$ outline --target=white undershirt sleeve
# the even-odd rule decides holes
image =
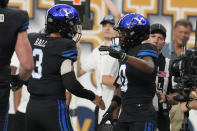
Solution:
[[[70,59],[66,59],[64,62],[63,60],[60,70],[61,75],[63,75],[67,73],[72,71],[72,61]]]

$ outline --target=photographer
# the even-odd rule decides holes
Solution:
[[[163,47],[162,52],[164,56],[172,60],[179,59],[181,54],[182,54],[183,50],[183,40],[185,40],[187,44],[188,39],[189,40],[192,29],[192,25],[191,22],[185,19],[181,19],[177,21],[176,21],[173,33],[173,39],[172,43],[167,44]]]
[[[184,45],[189,39],[191,32],[192,28],[192,24],[188,20],[182,19],[177,21],[176,21],[173,34],[173,39],[172,43],[168,44],[165,45],[162,50],[162,55],[163,53],[164,57],[168,58],[172,61],[169,62],[171,63],[175,60],[177,60],[181,58],[181,54],[183,53]],[[170,111],[171,130],[171,131],[180,130],[184,116],[184,115],[180,108],[179,102],[174,100],[174,96],[177,96],[179,93],[177,89],[176,88],[177,82],[174,81],[175,76],[174,75],[171,69],[170,72],[167,94],[170,94],[168,95],[163,95],[161,91],[157,91],[157,93],[160,98],[160,102],[165,102],[173,105]],[[179,104],[177,105],[174,104]]]

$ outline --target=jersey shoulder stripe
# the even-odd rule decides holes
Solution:
[[[61,55],[66,58],[71,59],[76,59],[77,57],[77,53],[78,55],[77,49],[70,49],[72,50],[63,51]]]
[[[27,30],[29,25],[29,21],[28,21],[23,24],[21,29],[20,30],[21,32]]]
[[[139,50],[137,52],[137,56],[138,58],[142,58],[144,56],[150,56],[157,59],[158,58],[158,54],[157,49],[154,45],[147,43],[145,44],[143,44],[139,46]]]
[[[157,58],[158,58],[158,55],[154,53],[150,52],[139,52],[137,55],[137,57],[147,56],[151,56]]]
[[[139,50],[139,52],[151,52],[157,54],[157,51],[151,49],[147,49],[145,50]]]

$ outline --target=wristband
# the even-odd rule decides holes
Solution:
[[[121,61],[126,62],[128,58],[127,54],[125,53],[123,53],[123,55],[121,59]]]

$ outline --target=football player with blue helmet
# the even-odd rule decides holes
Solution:
[[[119,76],[118,76],[116,85],[121,85],[116,89],[121,92],[117,93],[112,100],[112,103],[109,109],[113,109],[117,106],[122,105],[122,109],[119,117],[117,125],[114,127],[114,131],[154,131],[156,124],[156,112],[152,104],[152,100],[154,96],[155,92],[156,62],[158,56],[156,47],[154,45],[146,43],[142,45],[142,41],[148,39],[150,32],[150,26],[148,20],[140,14],[130,13],[123,16],[115,26],[115,28],[119,33],[119,39],[122,50],[120,52],[112,47],[108,47],[104,46],[100,47],[100,51],[108,51],[110,56],[119,59],[120,63]],[[120,94],[119,97],[117,94]]]
[[[104,109],[105,107],[103,100],[98,96],[91,91],[84,88],[77,80],[73,69],[73,64],[77,59],[77,52],[76,43],[80,38],[80,21],[79,16],[76,10],[71,6],[64,4],[57,4],[50,8],[47,13],[46,20],[46,24],[45,33],[33,33],[29,34],[29,40],[32,46],[35,65],[35,67],[28,85],[28,90],[30,93],[30,98],[29,102],[27,106],[26,116],[27,120],[27,131],[73,131],[72,127],[70,123],[69,112],[65,102],[65,90],[69,91],[76,96],[88,99],[101,108]],[[77,34],[79,34],[77,38],[76,37]],[[72,39],[76,38],[75,41]]]

